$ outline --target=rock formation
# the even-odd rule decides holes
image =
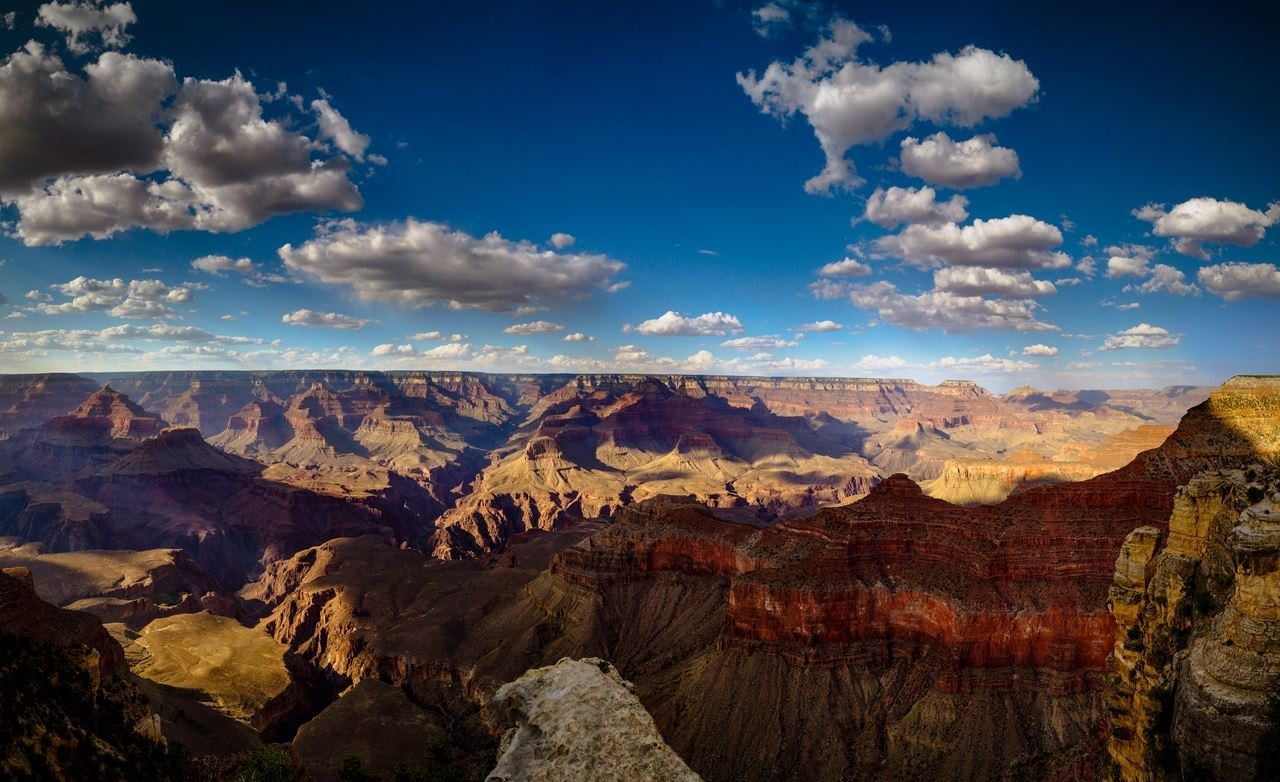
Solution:
[[[1257,465],[1241,470],[1205,472],[1179,491],[1164,539],[1156,528],[1141,528],[1128,535],[1117,562],[1111,604],[1116,621],[1116,639],[1108,677],[1109,753],[1116,780],[1170,780],[1190,777],[1229,780],[1270,779],[1280,771],[1275,752],[1280,743],[1280,473]]]
[[[657,782],[700,782],[700,778],[665,744],[650,715],[631,692],[631,687],[609,662],[596,658],[577,660],[566,658],[551,666],[532,670],[500,688],[492,701],[503,722],[511,726],[503,737],[498,761],[487,782],[623,782],[642,779]]]

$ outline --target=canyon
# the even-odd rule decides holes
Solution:
[[[1212,390],[989,393],[974,383],[802,378],[463,375],[455,373],[126,373],[93,379],[0,377],[0,566],[25,569],[39,598],[103,621],[126,676],[151,695],[161,733],[179,741],[181,721],[215,723],[227,764],[247,753],[243,728],[289,747],[288,763],[309,779],[333,779],[347,759],[383,775],[397,772],[372,749],[383,732],[408,762],[486,774],[502,756],[524,764],[537,750],[535,678],[516,707],[507,685],[564,659],[608,661],[588,666],[633,697],[674,761],[705,780],[958,778],[1144,779],[1173,757],[1182,769],[1213,763],[1219,779],[1249,778],[1268,733],[1271,663],[1255,669],[1247,660],[1269,656],[1272,468],[1280,449],[1280,379],[1239,376]],[[1242,727],[1209,729],[1206,719],[1228,705]],[[242,668],[210,663],[222,648],[242,648]],[[398,715],[373,734],[363,721],[372,710]],[[575,742],[608,742],[609,724]],[[641,729],[626,740],[658,746]],[[512,725],[527,738],[498,739]]]

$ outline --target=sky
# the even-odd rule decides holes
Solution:
[[[528,3],[187,3],[60,1],[0,6],[0,372],[309,368],[696,373],[973,379],[990,388],[1115,388],[1218,383],[1236,373],[1280,372],[1280,79],[1280,7],[1273,4],[1074,6],[770,2]]]

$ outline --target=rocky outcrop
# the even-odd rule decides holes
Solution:
[[[1190,481],[1178,494],[1165,539],[1152,528],[1138,529],[1127,538],[1118,561],[1110,600],[1117,627],[1115,646],[1108,673],[1109,755],[1116,780],[1156,780],[1204,777],[1221,780],[1270,779],[1279,771],[1274,752],[1280,739],[1280,582],[1280,474],[1257,465],[1241,470],[1207,472]]]
[[[498,690],[492,704],[509,729],[503,737],[498,761],[487,782],[620,782],[643,779],[658,782],[700,782],[700,778],[664,742],[648,712],[630,690],[632,685],[624,680],[609,662],[596,658],[577,660],[566,658],[551,666],[532,670]]]

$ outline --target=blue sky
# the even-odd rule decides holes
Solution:
[[[1180,10],[1164,5],[1050,14],[1031,8],[797,3],[499,4],[367,4],[358,11],[315,4],[100,4],[81,0],[0,8],[0,157],[5,236],[0,238],[0,371],[327,366],[494,371],[631,371],[973,378],[988,386],[1110,387],[1219,382],[1233,373],[1276,371],[1280,299],[1280,152],[1273,140],[1280,121],[1280,12],[1262,5]]]

